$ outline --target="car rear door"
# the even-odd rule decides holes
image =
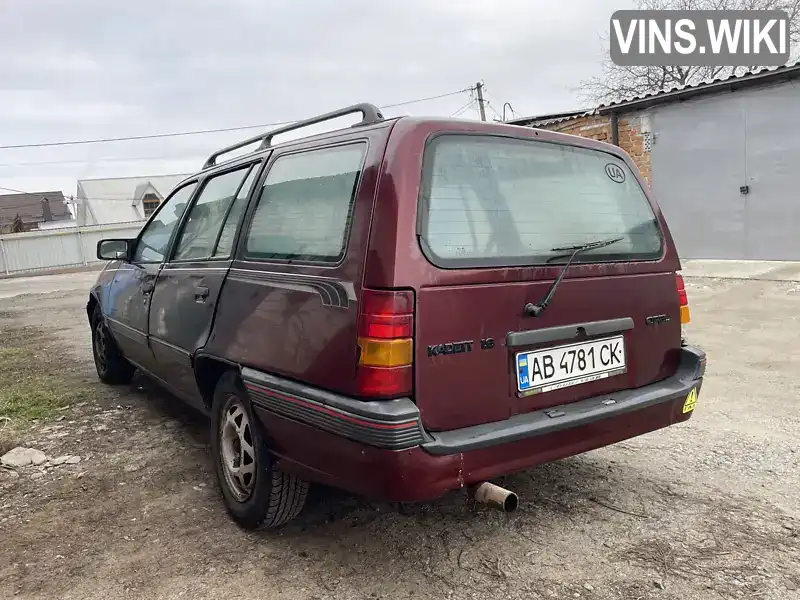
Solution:
[[[361,276],[375,190],[375,181],[382,154],[387,125],[369,129],[356,128],[332,139],[299,142],[275,148],[260,178],[244,223],[231,272],[224,286],[214,332],[206,351],[223,353],[227,359],[257,370],[335,392],[351,393],[357,356],[356,346]]]
[[[220,293],[229,269],[238,228],[246,208],[248,197],[259,168],[259,163],[246,163],[227,170],[215,172],[200,182],[200,189],[181,226],[169,261],[159,273],[155,286],[149,318],[150,343],[156,360],[156,374],[190,401],[199,404],[201,400],[193,368],[193,355],[205,345],[211,330]]]
[[[525,304],[542,299],[557,275],[554,269],[544,269],[538,273],[511,271],[509,281],[432,286],[421,287],[417,296],[416,397],[425,425],[432,430],[445,430],[509,418],[516,414],[548,408],[590,397],[641,386],[664,378],[676,371],[680,341],[680,320],[674,274],[626,275],[603,275],[581,265],[560,285],[551,307],[539,319],[523,316]],[[648,326],[647,318],[659,315],[669,316],[669,322]]]
[[[504,135],[443,135],[427,140],[416,227],[419,242],[398,271],[398,281],[416,281],[415,398],[427,429],[444,430],[507,419],[511,416],[651,383],[671,375],[676,370],[680,344],[680,311],[675,272],[680,266],[665,227],[627,159],[598,149],[532,139],[533,131],[518,139]],[[574,251],[562,248],[609,240],[608,246],[578,253],[556,289],[549,306],[536,317],[530,309],[546,297]]]

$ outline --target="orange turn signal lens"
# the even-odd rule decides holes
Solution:
[[[680,316],[681,324],[687,324],[691,322],[691,316],[689,306],[684,305],[680,307]]]
[[[392,339],[390,340],[384,339],[366,338],[362,337],[358,339],[358,344],[361,350],[359,364],[366,366],[385,367],[395,367],[409,365],[413,362],[413,338]]]

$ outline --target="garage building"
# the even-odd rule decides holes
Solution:
[[[512,124],[555,130],[618,144],[631,155],[652,187],[666,217],[682,257],[713,259],[800,260],[800,63],[643,96],[592,109],[513,120]]]

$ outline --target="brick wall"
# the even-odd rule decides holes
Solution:
[[[652,170],[651,154],[647,141],[649,136],[647,124],[649,118],[645,115],[633,114],[619,118],[619,146],[630,155],[647,181],[651,182]],[[611,120],[610,116],[602,115],[592,115],[537,127],[589,138],[608,143],[612,143]]]

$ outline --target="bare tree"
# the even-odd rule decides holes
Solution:
[[[679,86],[740,74],[758,67],[758,64],[746,67],[722,66],[620,66],[612,63],[608,49],[608,37],[602,38],[606,58],[603,64],[603,75],[581,82],[579,93],[583,101],[593,104],[605,104],[629,97],[652,93]],[[637,8],[649,10],[761,10],[774,9],[785,10],[790,17],[789,39],[793,52],[793,57],[797,57],[800,44],[800,0],[636,0]]]

